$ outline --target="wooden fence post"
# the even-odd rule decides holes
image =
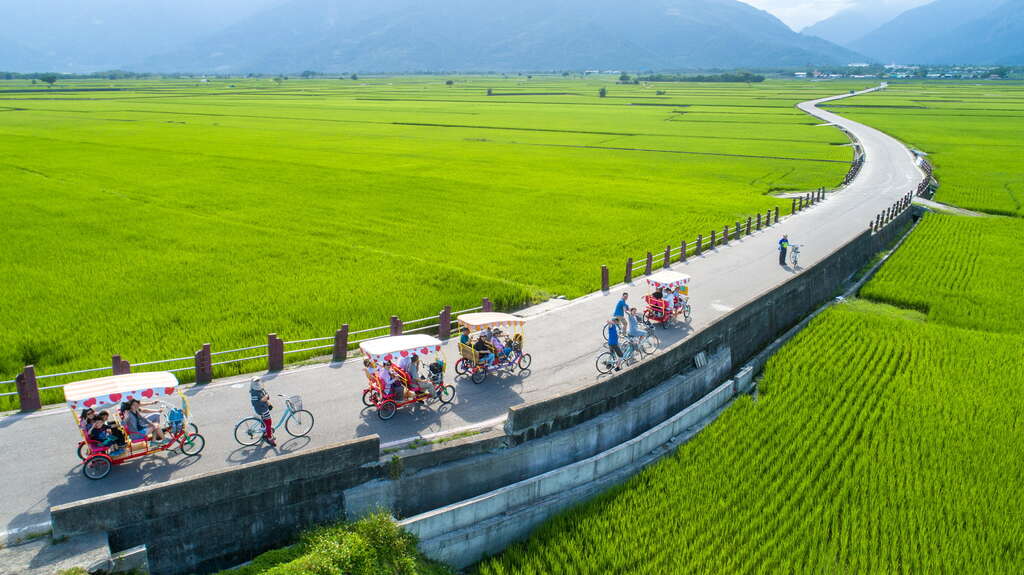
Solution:
[[[482,299],[482,312],[493,312],[493,305],[490,299],[486,297]]]
[[[395,336],[402,335],[403,327],[402,321],[400,320],[399,316],[391,316],[389,324],[389,336]]]
[[[111,365],[112,363],[112,374],[116,376],[117,375],[121,375],[121,370],[122,360],[120,355],[116,354],[112,356]]]
[[[627,259],[624,281],[626,284],[630,284],[632,282],[633,260],[631,257]]]
[[[203,384],[211,382],[213,378],[212,371],[212,364],[211,345],[205,342],[200,350],[196,351],[194,356],[195,364],[196,383]]]
[[[665,249],[664,255],[663,268],[667,269],[670,267],[671,253],[671,245],[667,245]]]
[[[758,231],[761,230],[762,224],[762,216],[759,212],[757,215],[756,222],[756,228]]]
[[[439,315],[438,338],[444,340],[450,338],[451,332],[451,306],[447,305],[440,311]]]
[[[735,239],[738,239],[737,240],[741,238],[742,230],[741,222],[736,220],[735,225]]]
[[[653,270],[653,256],[652,252],[647,252],[646,259],[645,271],[645,275],[650,275]]]
[[[728,225],[723,226],[722,243],[724,245],[728,244],[730,237],[730,226]]]
[[[797,211],[797,200],[794,196],[794,198],[791,198],[791,214],[795,214]]]
[[[777,206],[774,210],[775,219],[775,223],[778,223],[779,219],[779,209]]]
[[[609,273],[607,265],[601,265],[601,290],[605,292],[609,291]]]
[[[717,244],[716,243],[716,231],[712,229],[710,236],[710,238],[709,249],[713,249]]]
[[[268,336],[267,350],[268,348],[268,372],[275,372],[282,371],[284,367],[284,349],[283,340],[279,339],[275,333],[270,333]]]
[[[349,328],[349,324],[343,324],[341,328],[336,331],[334,341],[332,358],[334,362],[344,362],[347,358],[347,353]]]
[[[695,256],[700,256],[702,252],[703,246],[703,237],[700,233],[697,238],[695,250]]]
[[[751,235],[752,231],[752,217],[748,216],[746,224],[746,234],[747,236]]]
[[[686,262],[687,258],[687,243],[684,239],[681,243],[681,249],[680,262]]]
[[[33,411],[41,409],[41,403],[34,365],[26,365],[23,370],[16,378],[16,385],[19,401],[21,411]]]

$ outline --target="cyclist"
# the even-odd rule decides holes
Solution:
[[[786,263],[786,257],[787,251],[789,247],[789,240],[787,235],[783,235],[778,243],[779,255],[779,264],[785,267]]]
[[[615,371],[620,371],[623,361],[624,354],[619,345],[619,340],[618,323],[614,318],[609,320],[608,321],[608,348],[616,359]]]
[[[257,416],[262,420],[264,427],[264,438],[270,446],[276,447],[276,442],[273,437],[273,430],[271,412],[272,407],[270,397],[264,388],[261,378],[257,377],[253,377],[250,382],[250,394],[251,404]]]
[[[630,308],[628,311],[626,316],[628,324],[627,336],[633,338],[641,338],[646,336],[647,332],[639,327],[639,321],[640,315],[637,308]]]
[[[613,313],[612,320],[616,322],[616,324],[621,331],[625,331],[627,328],[625,317],[625,313],[628,308],[628,292],[623,292],[621,299],[617,302]]]

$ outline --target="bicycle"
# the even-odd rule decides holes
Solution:
[[[314,424],[314,416],[308,411],[303,409],[300,396],[285,396],[281,394],[276,395],[284,399],[285,410],[273,430],[277,431],[283,425],[287,433],[293,437],[304,437],[310,432]],[[265,439],[263,422],[259,417],[251,416],[238,422],[234,429],[234,435],[237,442],[242,445],[247,446],[256,445]]]
[[[628,335],[625,336],[636,349],[641,358],[652,355],[657,352],[660,342],[654,334],[648,331],[645,335],[637,337]]]
[[[599,373],[605,375],[612,373],[615,369],[618,363],[616,355],[609,349],[599,354],[596,360],[596,367]],[[622,360],[625,365],[631,365],[637,361],[636,354],[636,348],[633,342],[629,339],[624,339],[620,345],[623,352]]]
[[[800,245],[792,245],[790,249],[791,252],[790,257],[793,268],[798,265],[800,250]]]

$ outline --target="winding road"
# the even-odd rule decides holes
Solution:
[[[246,376],[221,380],[188,391],[194,416],[208,442],[200,457],[158,455],[115,468],[106,479],[96,482],[84,478],[74,451],[79,437],[65,408],[48,409],[38,413],[12,415],[0,419],[0,454],[6,468],[0,531],[6,530],[8,540],[48,529],[50,506],[201,473],[375,433],[386,446],[412,438],[445,435],[464,430],[500,426],[509,406],[552,397],[595,382],[594,359],[602,343],[600,327],[625,289],[636,305],[644,291],[641,278],[635,285],[621,285],[568,302],[552,302],[522,312],[528,318],[526,348],[533,356],[532,371],[522,377],[490,378],[483,385],[458,380],[456,402],[441,409],[401,410],[390,422],[380,422],[372,409],[364,410],[360,399],[364,381],[358,363],[322,364],[287,370],[267,378],[271,393],[300,394],[317,421],[310,438],[280,440],[277,449],[237,446],[232,435],[233,424],[250,413]],[[875,215],[915,188],[923,176],[906,146],[878,130],[818,108],[818,104],[851,96],[847,94],[800,103],[798,108],[857,137],[867,158],[857,178],[846,188],[830,194],[826,200],[769,228],[672,267],[692,275],[693,330],[700,330],[719,317],[787,281],[801,270],[777,265],[776,241],[783,234],[802,246],[800,266],[809,267],[864,231]],[[658,332],[665,347],[689,336],[691,332],[678,329]],[[445,353],[450,360],[458,355],[451,344]]]

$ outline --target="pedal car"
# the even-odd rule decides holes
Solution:
[[[444,384],[445,363],[442,352],[442,342],[436,338],[423,334],[416,334],[380,338],[360,343],[368,385],[363,392],[362,401],[365,406],[376,408],[378,417],[382,420],[390,420],[400,407],[423,403],[429,404],[439,400],[442,404],[449,404],[455,397],[455,386]]]
[[[477,384],[482,383],[490,372],[503,371],[514,374],[515,369],[525,370],[529,368],[532,362],[531,356],[523,351],[525,324],[525,319],[508,314],[492,312],[466,314],[459,316],[458,321],[462,335],[459,342],[460,357],[455,366],[456,373],[460,375],[469,375],[472,381]]]
[[[173,374],[166,372],[152,372],[104,377],[67,384],[64,389],[65,398],[82,437],[77,450],[83,461],[82,471],[87,478],[97,480],[106,477],[114,465],[119,465],[129,460],[168,450],[176,445],[185,456],[196,456],[204,449],[205,441],[191,421],[187,399],[178,391],[178,382]],[[121,408],[133,400],[138,400],[150,408],[154,405],[159,406],[155,419],[149,419],[164,435],[164,440],[158,442],[148,434],[141,437],[129,433],[124,422]],[[106,410],[109,414],[105,428],[108,433],[108,440],[101,442],[93,440],[80,418],[80,411],[88,409],[98,413]],[[181,408],[169,405],[160,399],[176,396],[181,400]]]
[[[647,282],[653,290],[651,294],[644,296],[645,308],[643,315],[645,323],[649,326],[660,325],[665,328],[675,318],[681,316],[688,324],[691,320],[691,308],[689,302],[689,284],[691,279],[689,275],[669,270],[663,270],[648,277]],[[664,296],[671,293],[672,301]]]

